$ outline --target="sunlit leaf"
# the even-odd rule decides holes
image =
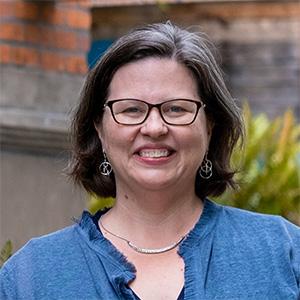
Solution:
[[[12,242],[9,240],[8,240],[3,247],[0,252],[0,267],[2,267],[2,266],[7,259],[12,255],[13,248],[12,246]]]

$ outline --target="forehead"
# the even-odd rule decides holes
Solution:
[[[194,98],[198,96],[197,89],[197,84],[190,70],[182,64],[178,63],[176,60],[167,58],[158,58],[150,57],[126,64],[117,70],[112,79],[109,88],[109,99],[134,98],[146,100],[150,100],[153,98],[163,100],[175,98]]]

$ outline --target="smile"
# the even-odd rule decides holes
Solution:
[[[151,149],[147,150],[142,150],[139,152],[139,156],[149,158],[155,158],[166,157],[170,155],[170,151],[166,149]]]

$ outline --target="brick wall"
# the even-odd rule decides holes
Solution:
[[[299,83],[300,65],[300,2],[295,0],[285,1],[187,1],[167,0],[159,3],[152,0],[139,1],[135,0],[130,1],[112,0],[115,6],[108,6],[109,1],[93,0],[95,7],[92,11],[93,17],[92,35],[94,40],[106,40],[110,38],[116,38],[135,26],[147,23],[170,20],[176,24],[189,27],[193,25],[200,26],[200,30],[204,31],[216,44],[221,54],[221,59],[227,82],[233,96],[241,102],[248,101],[254,113],[266,112],[271,118],[281,114],[288,108],[292,108],[300,121],[300,87]],[[107,7],[101,7],[104,1]],[[136,4],[130,7],[128,2]],[[147,2],[149,5],[140,5]],[[126,6],[121,5],[126,2]]]
[[[90,30],[91,22],[90,9],[73,1],[38,1],[22,0],[14,1],[0,0],[0,141],[1,145],[0,166],[0,249],[6,239],[11,239],[15,250],[24,244],[29,238],[49,232],[71,224],[71,216],[79,216],[86,203],[84,194],[74,188],[63,173],[63,169],[67,166],[69,155],[68,131],[70,119],[69,113],[76,103],[87,69],[86,56],[90,46]]]
[[[53,71],[84,74],[87,70],[86,59],[86,53],[89,48],[89,34],[91,18],[89,9],[83,5],[57,1],[5,1],[0,1],[0,15],[1,19],[0,40],[0,63],[19,66],[27,66],[27,67]]]

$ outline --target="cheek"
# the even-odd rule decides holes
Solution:
[[[114,156],[115,153],[118,157],[117,153],[130,151],[131,146],[134,141],[137,134],[137,130],[135,128],[131,127],[125,127],[121,125],[115,123],[109,122],[107,122],[105,126],[103,128],[103,148],[105,144],[105,146],[108,154],[112,156]]]
[[[191,139],[190,148],[191,152],[195,153],[196,151],[197,155],[203,156],[202,155],[202,153],[206,152],[206,151],[208,148],[208,138],[206,132],[200,131],[200,132],[198,131]]]
[[[198,168],[200,166],[203,159],[207,150],[208,150],[208,136],[206,131],[198,127],[194,130],[192,134],[181,135],[183,136],[182,140],[183,144],[181,145],[185,148],[184,154],[186,162],[187,161],[193,165]]]
[[[197,140],[197,144],[207,145],[209,137],[209,134],[207,125],[206,120],[204,116],[200,116],[202,117],[197,120],[198,122],[193,123],[191,128],[193,132],[192,133],[194,137],[195,143]]]
[[[184,160],[190,162],[194,165],[198,165],[202,160],[208,148],[208,141],[206,132],[196,127],[191,131],[185,132],[178,134],[178,140],[180,147],[182,151],[182,155],[184,155]]]
[[[210,139],[210,131],[208,123],[206,118],[205,115],[201,114],[199,120],[199,122],[195,123],[195,129],[194,127],[195,132],[195,136],[197,136],[197,138],[194,138],[202,145],[202,149],[204,146],[205,152],[208,148]]]
[[[103,148],[105,148],[108,153],[109,151],[109,149],[112,144],[113,143],[118,132],[118,128],[116,128],[118,124],[115,123],[109,115],[108,112],[104,114],[102,121],[102,125],[101,129],[99,133],[99,138],[100,138],[102,142]]]

